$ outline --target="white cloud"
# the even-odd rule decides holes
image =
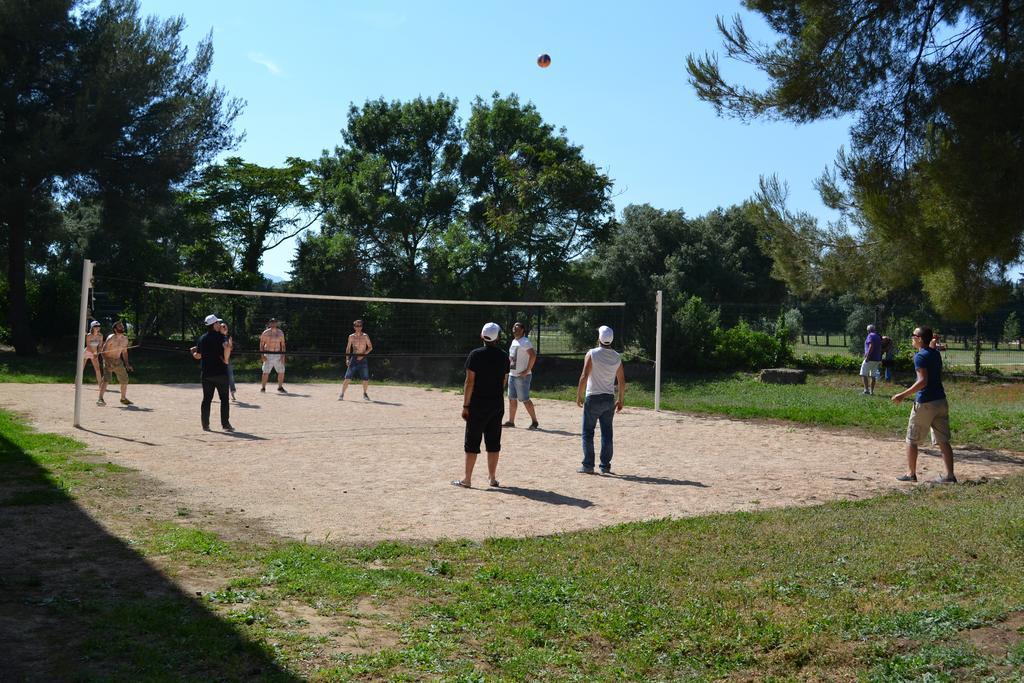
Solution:
[[[249,60],[266,68],[272,75],[277,76],[283,75],[283,69],[275,62],[261,53],[254,52],[250,52],[247,56]]]

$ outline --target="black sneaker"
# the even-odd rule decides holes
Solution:
[[[505,421],[502,425],[503,428],[515,428],[515,423],[511,421]]]
[[[932,480],[932,483],[939,484],[954,484],[958,482],[955,476],[949,477],[944,476],[940,476]]]
[[[287,392],[283,386],[279,386],[276,390],[280,393],[287,393]]]
[[[265,393],[266,392],[266,388],[265,387],[261,387],[260,391],[261,393]]]
[[[371,401],[370,396],[369,398],[368,394],[364,393],[363,395],[363,399],[366,401]]]
[[[528,430],[538,430],[539,428],[539,422],[533,421],[528,428]]]
[[[203,431],[207,431],[207,432],[211,431],[211,429],[209,425],[202,425],[202,427]]]
[[[613,474],[610,468],[611,467],[604,468],[606,467],[601,467],[599,471],[603,475],[609,475]]]
[[[897,481],[906,482],[917,482],[918,480],[916,475],[906,474],[899,477],[897,477]]]
[[[577,473],[586,474],[594,474],[595,472],[594,468],[590,468],[582,467],[582,466],[577,469]]]
[[[223,425],[222,427],[223,431],[228,432],[234,432],[235,428],[229,424],[227,425]]]

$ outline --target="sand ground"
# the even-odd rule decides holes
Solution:
[[[379,541],[541,535],[639,520],[864,498],[889,489],[910,487],[893,479],[903,471],[903,446],[897,433],[890,439],[761,422],[690,416],[628,407],[615,418],[613,476],[579,475],[581,410],[568,401],[536,400],[542,430],[527,431],[528,417],[520,407],[519,428],[505,430],[498,477],[503,487],[489,490],[482,456],[470,491],[450,485],[463,470],[461,396],[451,392],[399,386],[371,386],[372,402],[364,402],[356,385],[343,403],[337,400],[338,386],[324,384],[288,385],[289,394],[260,393],[256,385],[241,385],[230,415],[238,433],[202,432],[199,422],[200,390],[197,385],[131,385],[129,395],[136,405],[119,406],[116,392],[108,394],[108,406],[95,406],[95,386],[86,386],[82,407],[82,429],[72,428],[73,386],[0,384],[0,406],[27,415],[39,429],[74,436],[117,463],[137,469],[164,485],[183,507],[241,514],[274,533],[287,537],[360,543]],[[1024,471],[1024,458],[1010,453],[959,450],[958,475],[963,482]],[[942,472],[937,451],[923,451],[919,471],[923,479]],[[218,425],[218,403],[213,402],[213,425]]]

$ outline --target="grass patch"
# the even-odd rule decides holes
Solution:
[[[724,415],[737,418],[755,418],[784,420],[802,424],[836,427],[853,427],[891,436],[904,434],[911,404],[893,405],[889,398],[903,386],[879,385],[874,396],[863,396],[859,377],[839,375],[809,375],[806,385],[774,385],[761,383],[752,375],[736,374],[716,377],[677,377],[664,380],[662,388],[662,409],[682,412]],[[1019,418],[1024,409],[1024,383],[998,384],[958,378],[947,378],[944,382],[950,404],[951,426],[955,443],[973,445],[978,447],[1024,451],[1024,422]],[[653,408],[653,388],[649,383],[639,382],[628,385],[627,405]],[[534,392],[538,397],[568,400],[575,400],[575,385],[539,385]]]
[[[187,599],[142,591],[110,592],[88,572],[89,556],[77,559],[68,576],[74,587],[55,590],[34,573],[3,587],[32,597],[14,601],[82,626],[88,637],[53,644],[69,662],[84,662],[107,677],[149,679],[173,670],[189,677],[287,680],[300,675],[319,680],[677,680],[847,678],[876,681],[992,681],[1024,658],[1019,645],[997,660],[975,649],[959,635],[1024,608],[1024,476],[986,484],[914,489],[867,500],[818,506],[644,522],[542,538],[373,545],[233,542],[202,528],[163,521],[137,524],[133,549],[171,572],[193,567],[218,578],[218,589]],[[673,381],[663,395],[670,409],[850,425],[880,431],[901,430],[908,410],[856,392],[856,378],[813,377],[806,387],[764,386],[744,376]],[[92,463],[79,441],[35,432],[0,410],[0,492],[12,491],[7,507],[75,499],[85,476],[115,476],[120,469]],[[950,381],[955,430],[975,430],[989,446],[1021,433],[1001,411],[1021,408],[1020,387]],[[359,647],[337,645],[359,628],[370,634]],[[648,388],[631,388],[632,405],[649,401]],[[305,607],[308,619],[287,616],[296,604]],[[565,386],[542,392],[568,399]],[[310,631],[311,616],[327,624]]]

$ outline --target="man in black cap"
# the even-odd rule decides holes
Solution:
[[[219,396],[221,424],[224,431],[233,432],[234,430],[229,421],[228,378],[227,363],[230,359],[231,346],[225,344],[226,338],[218,330],[218,317],[212,314],[206,317],[204,321],[208,330],[191,350],[193,357],[201,362],[201,373],[203,396],[201,407],[201,421],[203,430],[210,431],[209,423],[212,400],[215,390]]]

